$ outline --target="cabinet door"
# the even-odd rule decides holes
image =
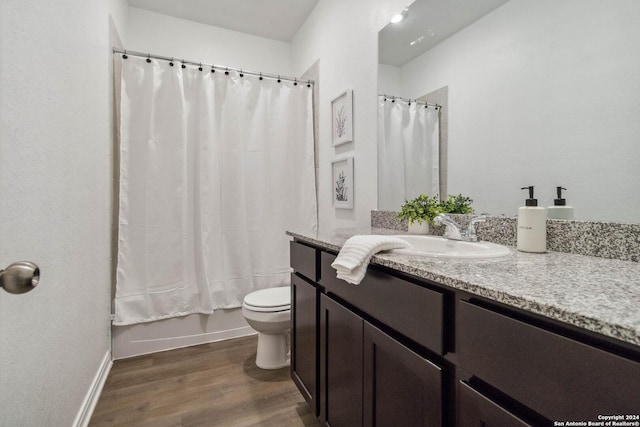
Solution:
[[[291,363],[291,376],[294,382],[308,403],[314,415],[318,415],[317,391],[318,362],[317,344],[318,332],[318,321],[317,288],[296,275],[292,274],[291,286],[292,296]]]
[[[320,332],[321,336],[320,369],[321,380],[320,391],[321,420],[328,426],[335,427],[355,427],[362,426],[362,358],[363,320],[356,315],[324,295],[321,295],[321,308],[320,312],[321,324]]]
[[[364,328],[364,426],[442,426],[442,401],[443,379],[441,368],[422,357],[365,321]]]
[[[506,410],[472,388],[464,382],[459,382],[458,415],[458,425],[465,427],[530,427],[530,425]]]

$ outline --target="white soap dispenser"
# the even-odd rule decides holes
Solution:
[[[553,219],[574,220],[574,211],[573,207],[566,205],[566,199],[562,198],[562,190],[567,190],[566,188],[559,186],[555,188],[557,188],[557,197],[554,201],[554,205],[547,208],[547,218]]]
[[[546,252],[546,208],[537,206],[537,199],[534,198],[534,186],[522,187],[522,189],[529,189],[529,197],[526,201],[525,206],[518,208],[517,239],[517,249],[524,252],[541,253]]]

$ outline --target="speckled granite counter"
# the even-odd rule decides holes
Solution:
[[[633,344],[640,345],[640,263],[615,260],[566,253],[550,252],[543,254],[531,254],[519,252],[512,248],[512,254],[504,258],[480,260],[462,260],[405,256],[389,253],[380,253],[372,258],[371,263],[381,265],[535,313]],[[352,228],[312,234],[287,231],[288,235],[327,249],[338,251],[349,237],[358,234],[407,234],[397,230],[369,227],[358,229]]]

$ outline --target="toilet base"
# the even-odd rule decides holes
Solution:
[[[288,342],[288,330],[286,333],[272,334],[259,333],[256,358],[256,365],[262,369],[279,369],[290,365],[289,349]]]

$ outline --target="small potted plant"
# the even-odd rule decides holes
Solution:
[[[432,224],[435,217],[442,212],[442,207],[438,196],[430,197],[422,193],[421,195],[412,200],[406,200],[399,213],[397,214],[398,218],[403,219],[408,221],[408,231],[412,234],[428,234],[429,228],[429,224]]]
[[[469,214],[473,213],[473,209],[471,203],[474,201],[470,198],[459,194],[457,195],[449,195],[447,200],[441,202],[441,209],[443,213],[462,214]]]

